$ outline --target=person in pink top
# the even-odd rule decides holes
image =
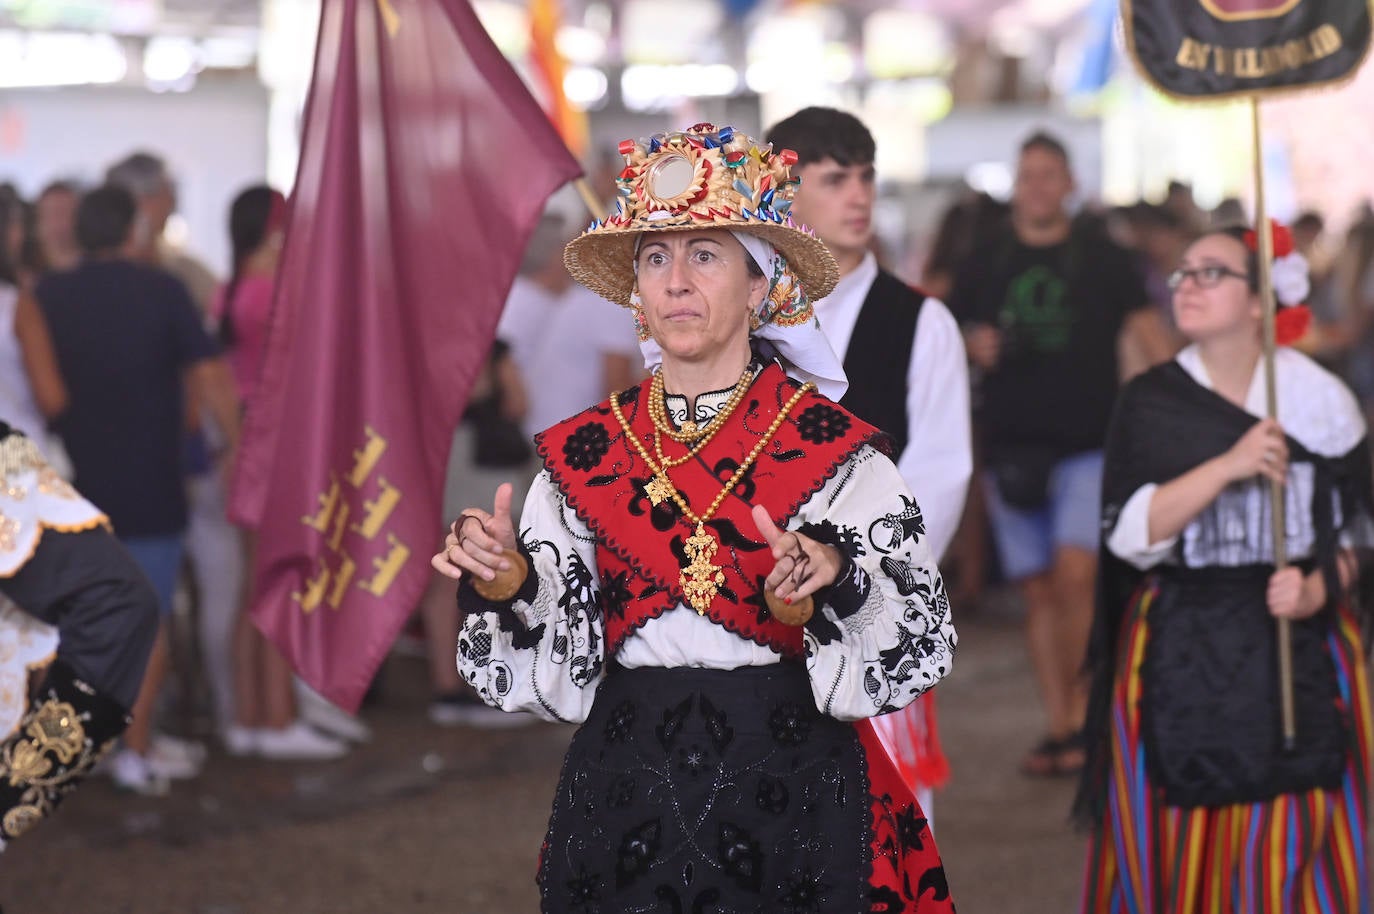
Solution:
[[[255,389],[264,351],[275,285],[275,275],[285,231],[286,199],[280,192],[265,185],[257,185],[240,192],[231,205],[229,224],[234,264],[230,280],[216,292],[213,305],[213,315],[219,323],[219,337],[230,362],[241,401],[248,403]]]
[[[263,184],[242,190],[232,202],[228,221],[234,262],[231,277],[215,296],[212,312],[219,322],[219,339],[229,361],[241,401],[249,408],[257,385],[273,303],[275,276],[285,232],[286,200],[281,193]],[[232,719],[222,727],[221,736],[229,753],[283,759],[324,759],[340,757],[347,751],[346,743],[313,729],[298,713],[290,666],[253,625],[248,613],[241,609],[234,633]],[[247,573],[242,595],[250,594],[254,531],[243,532]]]

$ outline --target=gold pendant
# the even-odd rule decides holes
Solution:
[[[681,428],[681,433],[689,436],[697,434],[698,430],[697,422],[690,420],[685,420]]]
[[[649,482],[644,485],[644,491],[653,506],[657,506],[673,496],[674,487],[661,470]]]
[[[693,535],[685,541],[684,550],[691,562],[680,572],[680,585],[688,602],[700,615],[704,615],[718,591],[718,586],[724,583],[725,576],[722,570],[711,562],[719,547],[717,540],[707,532],[703,524],[699,523]]]

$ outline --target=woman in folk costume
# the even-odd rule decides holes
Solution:
[[[156,596],[140,570],[110,533],[107,518],[59,477],[29,439],[0,420],[0,657],[0,849],[48,816],[86,776],[126,728],[161,618]],[[41,669],[36,689],[30,690],[31,681]]]
[[[1285,230],[1275,229],[1274,286],[1278,297],[1277,422],[1266,418],[1255,234],[1238,229],[1211,232],[1191,245],[1170,281],[1178,327],[1191,342],[1176,358],[1129,383],[1120,396],[1108,440],[1104,484],[1104,544],[1099,609],[1091,656],[1096,677],[1089,719],[1091,752],[1076,810],[1093,823],[1082,910],[1126,914],[1246,912],[1369,912],[1371,901],[1364,841],[1370,754],[1370,703],[1360,625],[1351,596],[1357,573],[1356,551],[1374,545],[1367,429],[1354,398],[1341,382],[1287,344],[1305,328],[1306,267]],[[1297,746],[1283,749],[1274,618],[1291,619]],[[1269,481],[1284,484],[1288,567],[1275,572]]]
[[[956,641],[944,588],[926,544],[919,510],[883,449],[884,437],[834,404],[844,389],[843,370],[817,327],[809,301],[830,291],[838,270],[825,246],[789,220],[791,152],[761,148],[738,131],[705,125],[625,143],[619,211],[569,243],[565,257],[573,276],[611,301],[632,308],[655,371],[653,378],[535,436],[544,465],[525,503],[518,539],[509,521],[509,485],[498,491],[494,512],[468,508],[460,517],[434,567],[461,580],[460,601],[467,613],[458,661],[465,677],[490,705],[581,723],[566,757],[538,873],[543,912],[703,911],[912,912],[953,911],[943,869],[922,811],[864,719],[905,706],[949,672]]]

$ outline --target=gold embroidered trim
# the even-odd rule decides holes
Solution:
[[[47,462],[33,442],[24,435],[15,433],[0,440],[0,474],[6,477],[29,470],[41,470],[48,467]]]

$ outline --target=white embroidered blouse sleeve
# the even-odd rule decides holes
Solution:
[[[488,704],[509,711],[527,711],[549,720],[580,722],[586,719],[604,669],[605,637],[598,601],[594,538],[565,501],[546,470],[535,478],[522,511],[521,547],[532,567],[522,591],[509,603],[496,604],[485,601],[469,586],[460,586],[459,603],[466,613],[459,639],[457,661],[460,673]]]
[[[822,712],[847,720],[870,717],[902,708],[949,673],[957,641],[944,585],[933,559],[920,510],[893,463],[866,446],[807,503],[789,526],[839,548],[848,556],[842,579],[832,586],[807,625],[804,637],[813,694]]]
[[[1149,538],[1149,512],[1153,496],[1158,487],[1154,482],[1142,486],[1133,493],[1122,508],[1106,544],[1113,554],[1142,571],[1150,569],[1166,560],[1173,551],[1178,540],[1176,536],[1152,543]]]

